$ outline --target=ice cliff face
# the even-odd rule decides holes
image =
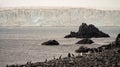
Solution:
[[[99,26],[111,26],[115,25],[120,26],[120,11],[112,11],[106,10],[108,11],[100,10],[91,9],[77,8],[67,8],[69,9],[65,8],[67,9],[18,9],[8,10],[4,10],[0,11],[0,26],[78,26],[82,23],[84,22],[85,23],[89,23],[87,24],[91,23]]]

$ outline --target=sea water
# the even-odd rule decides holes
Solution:
[[[76,48],[77,49],[81,46],[94,47],[98,47],[98,46],[107,44],[115,40],[116,37],[119,32],[120,34],[120,27],[118,26],[104,26],[102,27],[98,27],[99,29],[108,34],[112,37],[108,38],[92,38],[92,39],[95,43],[91,44],[93,45],[86,44],[88,45],[80,44],[82,45],[76,44],[78,45],[74,44],[81,39],[77,38],[65,38],[63,37],[71,32],[69,31],[78,31],[78,28],[80,27],[0,27],[0,67],[4,67],[8,64],[23,64],[27,62],[28,61],[37,62],[41,61],[45,61],[45,59],[49,59],[47,60],[53,59],[54,55],[56,58],[62,55],[62,57],[68,56],[66,55],[69,53],[77,54],[75,52]],[[60,44],[59,46],[44,46],[40,44],[42,43],[49,40],[53,40],[53,39],[57,40]]]

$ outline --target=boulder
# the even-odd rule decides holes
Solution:
[[[82,46],[81,46],[76,50],[74,51],[78,53],[84,52],[82,53],[87,53],[89,50],[89,48]]]
[[[101,52],[105,50],[113,48],[112,47],[112,45],[110,44],[108,45],[103,45],[99,47],[95,48],[100,52]]]
[[[120,34],[118,34],[118,35],[115,42],[116,46],[120,47]]]
[[[119,53],[120,53],[120,49],[116,51],[118,52]]]
[[[87,38],[84,39],[79,41],[75,44],[90,44],[95,43],[93,41]]]
[[[54,40],[48,40],[50,41],[43,42],[42,45],[59,45],[58,41]]]
[[[84,53],[91,52],[91,53],[100,52],[97,48],[90,48],[82,46],[81,46],[76,50],[74,51],[77,53],[82,53],[80,52]]]
[[[86,23],[82,23],[82,24],[79,28],[78,32],[71,32],[70,34],[65,36],[64,38],[74,38],[72,37],[77,38],[90,38],[95,37],[93,38],[106,37],[111,37],[109,35],[101,31],[96,27],[93,25],[92,24],[88,25]]]

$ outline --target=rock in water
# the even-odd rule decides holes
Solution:
[[[84,46],[80,46],[77,50],[74,51],[77,53],[82,53],[80,52],[85,53],[92,52],[90,53],[98,52],[100,51],[96,48],[89,48]]]
[[[84,52],[82,53],[87,53],[89,50],[89,48],[82,46],[81,46],[76,50],[74,51],[78,53]]]
[[[82,46],[80,47],[76,50],[74,51],[78,53],[83,52],[85,53],[89,51],[92,52],[101,52],[105,50],[109,50],[113,49],[120,48],[120,35],[119,33],[115,41],[107,45],[103,45],[99,47],[95,48],[89,48]],[[117,50],[118,53],[120,53],[120,50]]]
[[[90,44],[95,43],[93,41],[87,38],[84,39],[79,41],[75,44]]]
[[[96,27],[93,25],[92,24],[88,25],[86,23],[82,23],[82,24],[79,28],[78,32],[71,32],[70,34],[65,36],[64,38],[74,38],[72,37],[79,38],[90,38],[95,37],[93,38],[106,37],[111,37],[109,35],[101,31]]]
[[[54,40],[51,40],[47,41],[41,44],[44,45],[59,45],[58,41]]]

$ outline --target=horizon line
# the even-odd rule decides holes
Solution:
[[[0,10],[8,10],[12,9],[10,10],[19,9],[78,9],[76,8],[81,9],[89,9],[98,10],[111,11],[120,11],[120,8],[118,9],[113,8],[115,9],[109,9],[113,7],[97,7],[99,8],[95,7],[80,7],[66,6],[36,6],[38,7],[33,6],[25,7],[26,6],[22,6],[20,7],[0,7]],[[105,8],[106,8],[106,9],[105,10]]]

